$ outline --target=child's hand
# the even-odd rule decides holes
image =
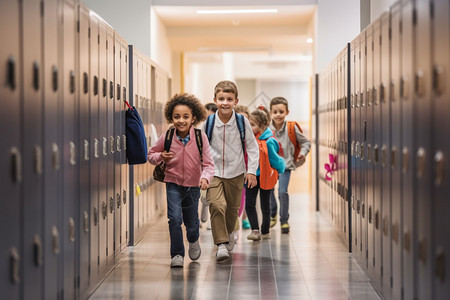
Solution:
[[[257,184],[257,182],[256,175],[252,174],[247,174],[246,176],[245,183],[246,183],[248,188],[252,188],[256,186]]]
[[[296,160],[296,162],[300,161],[304,159],[305,159],[304,155],[300,154],[299,155]]]
[[[304,155],[300,154],[299,155],[295,161],[294,162],[296,167],[300,167],[301,166],[305,163],[305,159]]]
[[[201,189],[202,190],[208,190],[206,189],[210,186],[209,185],[208,181],[204,178],[202,178],[200,182],[199,186]]]
[[[171,159],[173,158],[174,154],[175,153],[171,152],[163,151],[165,152],[161,152],[161,156],[165,163],[170,162]]]

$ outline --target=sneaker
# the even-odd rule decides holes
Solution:
[[[250,240],[257,241],[261,240],[261,235],[259,231],[260,230],[253,230],[250,235],[247,236],[247,239]]]
[[[179,255],[176,255],[172,258],[171,262],[171,266],[172,268],[177,267],[183,267],[184,259],[184,257],[178,254]]]
[[[217,261],[221,261],[225,260],[229,258],[229,254],[227,248],[226,249],[225,244],[221,244],[217,246],[217,250],[216,259]]]
[[[233,232],[229,234],[229,240],[228,244],[224,244],[225,246],[228,251],[232,251],[235,245],[235,240],[236,242],[234,232]]]
[[[270,237],[270,232],[266,234],[261,234],[261,238],[264,239],[270,239],[271,235]]]
[[[287,222],[283,224],[281,224],[281,229],[282,233],[286,234],[289,233],[290,227],[288,223]]]
[[[190,259],[194,261],[198,259],[200,257],[201,253],[201,248],[199,242],[199,240],[197,240],[197,241],[193,243],[189,243],[189,255]]]
[[[248,219],[244,219],[243,221],[242,219],[242,228],[245,229],[250,229],[251,227],[249,222]]]
[[[275,217],[271,217],[270,226],[271,228],[275,226],[277,222],[277,215],[273,216]]]

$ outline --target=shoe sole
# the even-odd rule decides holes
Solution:
[[[289,229],[282,229],[282,233],[285,234],[289,233]]]
[[[189,255],[190,259],[193,261],[195,261],[199,259],[201,255],[201,248],[200,251],[197,257],[195,258],[191,257],[190,252]]]
[[[217,256],[216,259],[218,262],[226,260],[230,257],[228,256],[219,256],[221,257]]]

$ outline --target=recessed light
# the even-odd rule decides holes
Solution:
[[[313,39],[311,38],[309,38],[305,41],[308,43],[313,43]]]
[[[276,13],[279,11],[276,9],[211,9],[207,10],[197,10],[197,14],[244,14],[263,13]]]

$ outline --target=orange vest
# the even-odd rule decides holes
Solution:
[[[277,182],[278,178],[278,171],[271,166],[269,161],[268,150],[266,140],[260,140],[258,139],[261,134],[260,132],[256,137],[259,146],[260,160],[259,158],[260,174],[260,188],[266,190],[270,190],[274,188]]]

